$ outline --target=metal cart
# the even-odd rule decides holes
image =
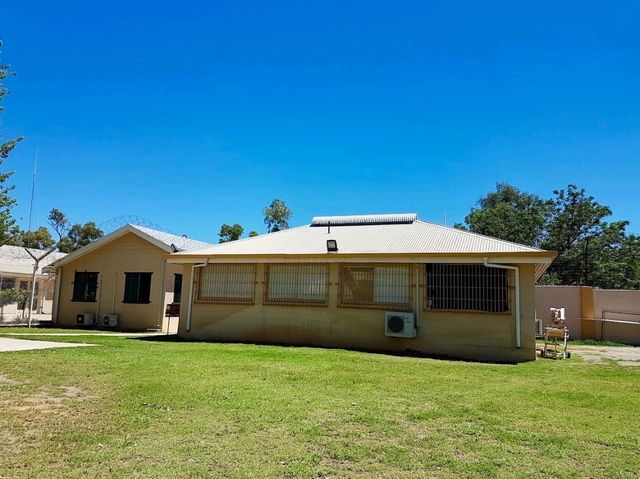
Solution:
[[[570,357],[570,352],[568,351],[567,344],[569,337],[569,329],[565,327],[565,323],[564,308],[551,308],[550,312],[552,324],[544,328],[544,344],[541,356],[545,358],[558,359],[565,359]]]

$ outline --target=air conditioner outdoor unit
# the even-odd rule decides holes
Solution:
[[[106,314],[102,316],[102,325],[105,327],[116,327],[118,324],[118,315],[114,314]]]
[[[417,333],[414,314],[405,312],[385,312],[385,335],[392,337],[415,338]]]
[[[76,324],[79,325],[89,326],[94,324],[94,314],[92,313],[78,313],[76,316]]]
[[[535,334],[537,338],[539,338],[543,337],[543,324],[541,319],[536,319],[535,322]]]

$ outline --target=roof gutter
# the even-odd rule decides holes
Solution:
[[[186,330],[187,332],[191,331],[192,321],[192,308],[194,291],[195,279],[195,269],[204,267],[208,265],[208,258],[202,263],[194,264],[191,268],[191,277],[189,293],[189,299],[187,311],[186,326]]]
[[[515,341],[516,348],[521,348],[521,322],[520,299],[520,272],[518,266],[490,263],[486,256],[484,259],[484,266],[498,269],[513,270],[515,273]]]

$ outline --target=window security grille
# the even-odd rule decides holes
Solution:
[[[483,265],[461,264],[426,264],[426,282],[425,309],[449,311],[470,311],[500,313],[509,312],[509,288],[508,271],[502,269],[488,268]]]
[[[256,264],[229,264],[210,264],[205,267],[198,269],[196,302],[201,303],[224,304],[254,304],[255,300],[255,288]]]
[[[325,264],[267,264],[265,273],[266,277],[265,288],[264,304],[286,304],[293,305],[326,306],[328,301],[328,289],[329,265]]]
[[[340,275],[340,306],[347,307],[377,308],[384,309],[411,310],[411,266],[404,264],[351,264],[341,266]]]

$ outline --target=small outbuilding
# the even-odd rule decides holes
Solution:
[[[212,244],[132,224],[128,224],[53,263],[50,268],[55,269],[56,277],[53,310],[53,323],[59,326],[86,326],[138,331],[153,330],[169,331],[177,329],[179,306],[182,301],[182,268],[175,265],[166,265],[165,256],[170,253],[185,252],[209,248]],[[173,321],[166,314],[168,304],[172,306]]]
[[[184,299],[178,335],[191,339],[308,345],[394,352],[410,352],[428,355],[506,362],[528,361],[535,358],[535,314],[534,283],[556,257],[554,253],[419,220],[415,214],[315,217],[309,225],[196,250],[179,252],[168,257],[169,264],[182,266],[185,279]]]

